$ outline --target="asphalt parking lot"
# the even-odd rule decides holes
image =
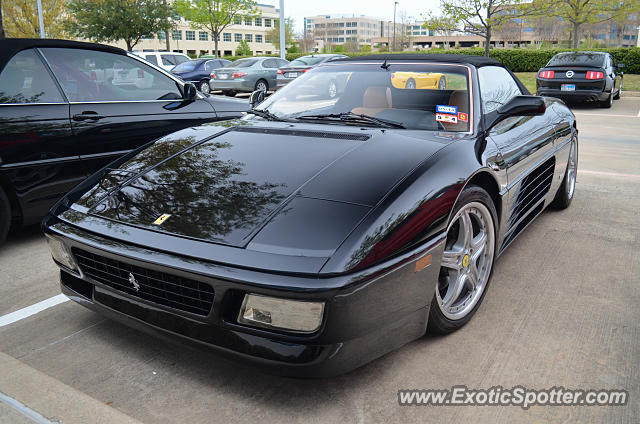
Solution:
[[[5,404],[9,396],[54,422],[135,422],[157,423],[314,422],[450,422],[503,423],[526,422],[583,423],[640,423],[640,219],[640,97],[623,97],[609,110],[587,107],[575,107],[580,134],[579,167],[575,199],[569,210],[544,212],[498,260],[489,292],[474,319],[457,333],[444,337],[424,337],[345,376],[322,380],[298,380],[270,376],[229,363],[209,354],[189,350],[151,337],[105,319],[69,301],[3,326],[1,317],[59,294],[57,271],[37,227],[14,232],[0,252],[0,422],[33,422]],[[478,388],[523,386],[538,389],[560,386],[568,388],[626,389],[630,395],[627,406],[535,406],[525,411],[519,407],[467,406],[398,406],[398,389],[449,388],[456,385]]]

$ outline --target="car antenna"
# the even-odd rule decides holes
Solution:
[[[386,70],[390,67],[390,64],[388,62],[388,58],[385,58],[385,60],[383,64],[381,65],[381,69],[382,68]]]

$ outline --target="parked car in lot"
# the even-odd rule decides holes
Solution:
[[[258,57],[256,58],[249,58],[239,59],[217,70],[211,74],[210,86],[211,90],[222,90],[225,95],[230,96],[234,96],[239,92],[251,92],[256,90],[267,91],[276,89],[276,83],[277,69],[290,62],[283,59],[272,57]]]
[[[336,54],[314,54],[301,57],[294,60],[279,69],[277,73],[277,90],[283,87],[288,83],[312,68],[321,64],[327,62],[341,58],[346,58],[346,55]]]
[[[133,51],[132,53],[142,58],[153,65],[158,66],[162,68],[167,71],[171,71],[175,66],[180,64],[191,60],[190,57],[182,53],[177,53],[165,51],[152,52],[138,51]]]
[[[447,334],[465,325],[478,309],[487,291],[495,260],[547,206],[568,208],[574,195],[578,153],[578,133],[573,113],[558,99],[534,96],[499,62],[483,56],[400,54],[363,56],[320,65],[270,96],[241,119],[181,130],[113,163],[70,192],[51,212],[42,225],[59,268],[62,291],[82,305],[156,335],[163,334],[275,372],[298,377],[342,374],[424,335],[426,330]],[[457,85],[445,89],[396,87],[392,82],[395,72],[422,75],[438,73]],[[326,73],[324,81],[343,80],[347,83],[337,98],[327,98],[328,85],[317,90],[307,81]]]
[[[171,70],[171,73],[181,78],[183,81],[193,83],[203,94],[209,94],[210,90],[209,82],[211,73],[216,69],[223,67],[232,62],[225,59],[199,59],[180,63]]]
[[[538,95],[557,97],[569,101],[579,101],[598,102],[599,106],[605,108],[611,108],[614,99],[618,99],[622,92],[624,64],[615,62],[610,53],[602,52],[578,51],[580,52],[562,52],[553,56],[546,66],[540,69],[536,79]]]
[[[70,189],[97,170],[120,156],[164,135],[182,128],[218,120],[238,117],[249,107],[246,101],[218,98],[207,98],[196,92],[194,85],[186,84],[170,74],[121,49],[102,45],[58,40],[0,39],[0,243],[5,237],[11,223],[31,224],[39,221],[56,201]]]

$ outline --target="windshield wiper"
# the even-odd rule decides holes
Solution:
[[[269,120],[286,122],[290,122],[289,120],[279,117],[271,112],[265,109],[252,109],[247,111],[247,113],[253,114]]]
[[[363,122],[389,128],[398,128],[407,129],[406,125],[402,123],[390,120],[374,117],[367,115],[350,112],[345,112],[343,113],[308,115],[298,116],[294,119],[303,120],[335,120],[353,122]]]

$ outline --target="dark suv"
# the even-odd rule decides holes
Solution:
[[[38,222],[61,196],[92,173],[124,154],[176,130],[206,122],[238,117],[250,107],[247,101],[206,97],[196,91],[195,87],[121,49],[103,45],[60,40],[24,39],[0,39],[0,243],[4,240],[11,223],[29,224]]]

